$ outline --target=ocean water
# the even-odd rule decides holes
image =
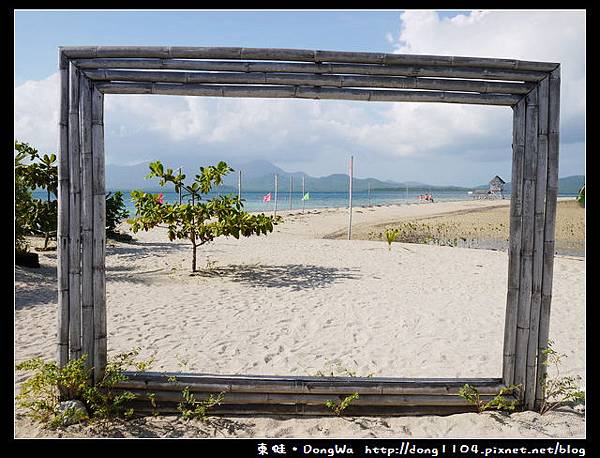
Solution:
[[[302,202],[302,192],[296,192],[292,193],[284,192],[277,195],[277,211],[282,213],[288,210],[327,208],[348,208],[348,192],[309,192],[310,199]],[[353,192],[352,199],[354,208],[381,205],[415,203],[419,202],[418,196],[424,193],[423,190],[412,190],[407,191],[389,191]],[[263,196],[268,193],[262,192],[242,192],[242,199],[245,211],[272,213],[275,209],[275,195],[271,192],[271,202],[263,203]],[[473,200],[472,196],[465,191],[447,190],[431,191],[434,201],[452,201]],[[131,215],[135,214],[135,208],[130,195],[130,190],[121,190],[124,195],[124,199],[127,209]],[[163,192],[165,202],[174,203],[179,201],[179,195],[174,192]],[[37,198],[46,199],[45,192],[36,191],[32,195]],[[217,195],[217,193],[210,193],[205,197],[209,199]],[[504,199],[510,199],[510,194],[504,193]],[[576,196],[573,194],[558,194],[562,196]],[[184,196],[183,201],[188,201]]]
[[[303,194],[299,192],[288,193],[278,193],[276,204],[274,193],[271,193],[271,202],[263,202],[263,197],[268,193],[262,192],[242,192],[241,196],[245,211],[272,213],[277,205],[277,211],[282,213],[288,210],[327,208],[348,208],[348,192],[309,192],[309,200],[302,201]],[[418,196],[424,191],[401,191],[392,192],[388,191],[366,192],[353,192],[352,199],[353,208],[379,205],[412,203],[419,202]],[[473,199],[466,192],[446,191],[431,193],[435,201],[448,201],[469,200]],[[171,203],[179,202],[179,194],[172,192],[164,192],[164,201]],[[129,192],[123,191],[128,211],[133,214],[136,210],[130,198]],[[205,197],[210,198],[218,194],[210,193]],[[182,198],[185,203],[186,198]]]

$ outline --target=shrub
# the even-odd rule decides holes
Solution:
[[[18,407],[25,408],[28,416],[51,427],[59,426],[64,418],[69,412],[59,412],[59,404],[64,401],[79,400],[84,404],[88,412],[90,420],[104,420],[121,416],[127,418],[133,415],[133,410],[127,407],[127,402],[136,398],[136,395],[130,392],[116,389],[116,384],[128,378],[123,372],[132,368],[138,371],[148,370],[151,360],[136,360],[140,348],[117,355],[108,361],[103,378],[90,386],[93,368],[87,364],[87,355],[69,361],[65,366],[61,367],[54,361],[46,362],[39,358],[29,359],[17,365],[16,369],[22,371],[34,371],[21,385],[21,390],[17,398]]]
[[[476,388],[466,383],[459,391],[459,395],[475,406],[479,414],[480,413],[492,409],[511,412],[515,411],[519,404],[519,399],[514,397],[510,399],[505,396],[512,396],[516,394],[520,388],[520,385],[511,385],[507,387],[503,387],[495,397],[489,401],[486,402],[482,400],[479,392]]]
[[[106,235],[115,238],[123,238],[123,234],[119,233],[116,228],[123,221],[128,218],[129,214],[126,208],[123,197],[123,192],[117,191],[113,193],[109,192],[106,196]]]
[[[182,393],[183,400],[178,405],[178,411],[181,412],[183,419],[188,420],[194,419],[195,420],[207,421],[207,415],[211,408],[221,403],[224,398],[224,392],[219,393],[215,398],[211,393],[207,399],[200,401],[196,400],[194,394],[190,392],[189,387],[185,387]]]
[[[333,400],[327,400],[324,405],[329,408],[337,416],[341,416],[346,409],[350,406],[352,402],[359,398],[359,393],[354,393],[344,398],[339,402],[331,401]]]
[[[58,177],[55,154],[41,156],[38,150],[25,143],[15,141],[15,172],[17,199],[15,211],[16,217],[17,232],[23,235],[28,234],[44,236],[44,250],[48,249],[48,245],[51,238],[56,236],[58,205],[57,199]],[[41,189],[46,191],[46,199],[36,199],[31,197],[30,190]],[[18,249],[22,249],[23,243],[20,237]],[[29,162],[25,163],[26,158]]]
[[[388,244],[388,250],[391,251],[391,246],[394,241],[395,241],[399,234],[399,229],[386,229],[385,234],[386,239]]]
[[[553,342],[549,341],[547,347],[543,352],[544,358],[543,364],[547,367],[552,366],[556,375],[550,378],[546,372],[542,382],[542,389],[543,399],[539,407],[539,414],[544,414],[561,406],[572,404],[583,403],[585,400],[585,392],[579,388],[578,384],[581,380],[581,376],[560,376],[560,366],[566,355],[557,353],[553,347]]]

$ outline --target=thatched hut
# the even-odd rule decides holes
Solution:
[[[503,192],[503,188],[506,183],[502,178],[497,175],[489,182],[489,189],[477,189],[469,193],[474,197],[472,198],[483,199],[504,199]]]

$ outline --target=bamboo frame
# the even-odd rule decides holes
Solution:
[[[221,413],[287,413],[317,415],[332,413],[323,407],[324,400],[358,392],[361,398],[348,409],[348,413],[399,415],[431,413],[452,413],[472,410],[456,393],[465,382],[479,389],[484,397],[496,395],[502,385],[521,384],[520,399],[525,407],[534,408],[542,401],[545,372],[542,354],[548,343],[551,303],[558,172],[560,84],[560,64],[554,63],[468,57],[433,56],[281,49],[186,47],[85,46],[60,48],[59,174],[57,360],[61,366],[84,352],[94,367],[94,381],[102,378],[107,358],[106,325],[104,148],[103,94],[157,94],[229,97],[294,98],[376,101],[436,102],[508,106],[513,108],[513,155],[508,276],[502,378],[477,379],[437,379],[233,376],[177,374],[178,383],[167,382],[167,373],[129,373],[129,380],[120,384],[119,389],[137,390],[141,396],[135,406],[152,410],[144,396],[155,391],[159,412],[175,412],[182,387],[188,386],[198,396],[225,391],[226,399],[217,411]]]

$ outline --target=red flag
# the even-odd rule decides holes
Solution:
[[[270,202],[271,200],[271,193],[266,194],[268,195],[263,196],[263,202]]]

